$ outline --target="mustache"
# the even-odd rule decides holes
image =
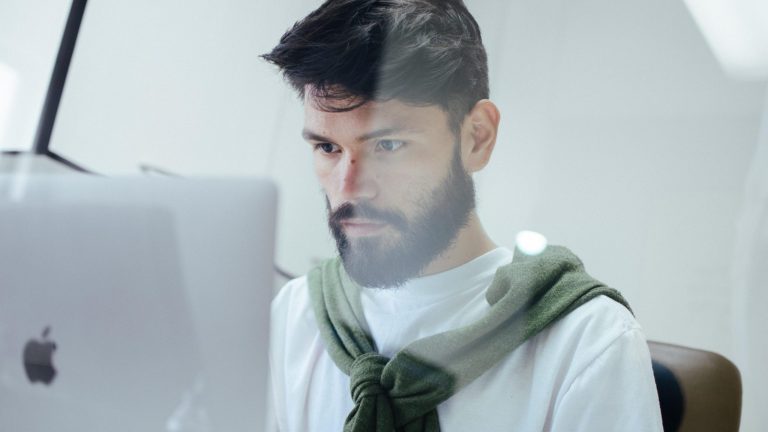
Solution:
[[[357,204],[345,203],[341,205],[334,210],[329,210],[329,223],[333,226],[339,226],[343,221],[353,218],[362,218],[387,223],[397,228],[403,229],[407,228],[407,222],[404,216],[397,212],[378,209],[367,203],[362,202]]]

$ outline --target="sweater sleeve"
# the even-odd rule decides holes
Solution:
[[[621,334],[574,379],[556,405],[549,430],[557,432],[629,431],[636,432],[659,432],[663,431],[658,398],[647,344],[641,329],[631,327]]]

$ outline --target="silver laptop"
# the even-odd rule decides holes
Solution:
[[[241,179],[199,180],[156,178],[105,178],[81,175],[0,176],[0,431],[27,432],[71,431],[86,432],[186,432],[261,431],[266,428],[268,317],[272,286],[276,191],[269,181]]]

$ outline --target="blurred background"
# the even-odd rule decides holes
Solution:
[[[502,110],[501,132],[492,162],[476,179],[481,219],[497,244],[513,246],[518,232],[531,229],[545,235],[550,243],[565,244],[581,256],[591,274],[624,292],[650,339],[715,351],[735,361],[744,381],[743,431],[761,431],[768,425],[768,336],[768,154],[768,2],[760,0],[464,0],[481,25],[489,55],[492,98]],[[317,0],[268,1],[263,0],[93,0],[89,1],[50,143],[51,150],[91,171],[108,176],[143,172],[203,176],[261,175],[273,178],[281,190],[277,262],[288,273],[302,275],[318,260],[334,254],[334,246],[326,228],[323,197],[313,177],[310,148],[301,140],[302,106],[275,71],[257,56],[270,50],[291,24],[321,3]],[[30,151],[70,5],[69,0],[0,0],[0,151]],[[0,155],[0,170],[31,169],[21,158]]]

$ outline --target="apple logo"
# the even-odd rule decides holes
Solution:
[[[23,351],[23,360],[26,373],[28,378],[32,383],[39,382],[50,385],[57,373],[52,361],[53,354],[57,347],[55,343],[48,338],[50,333],[50,326],[46,326],[42,333],[42,339],[32,339],[27,342]]]

